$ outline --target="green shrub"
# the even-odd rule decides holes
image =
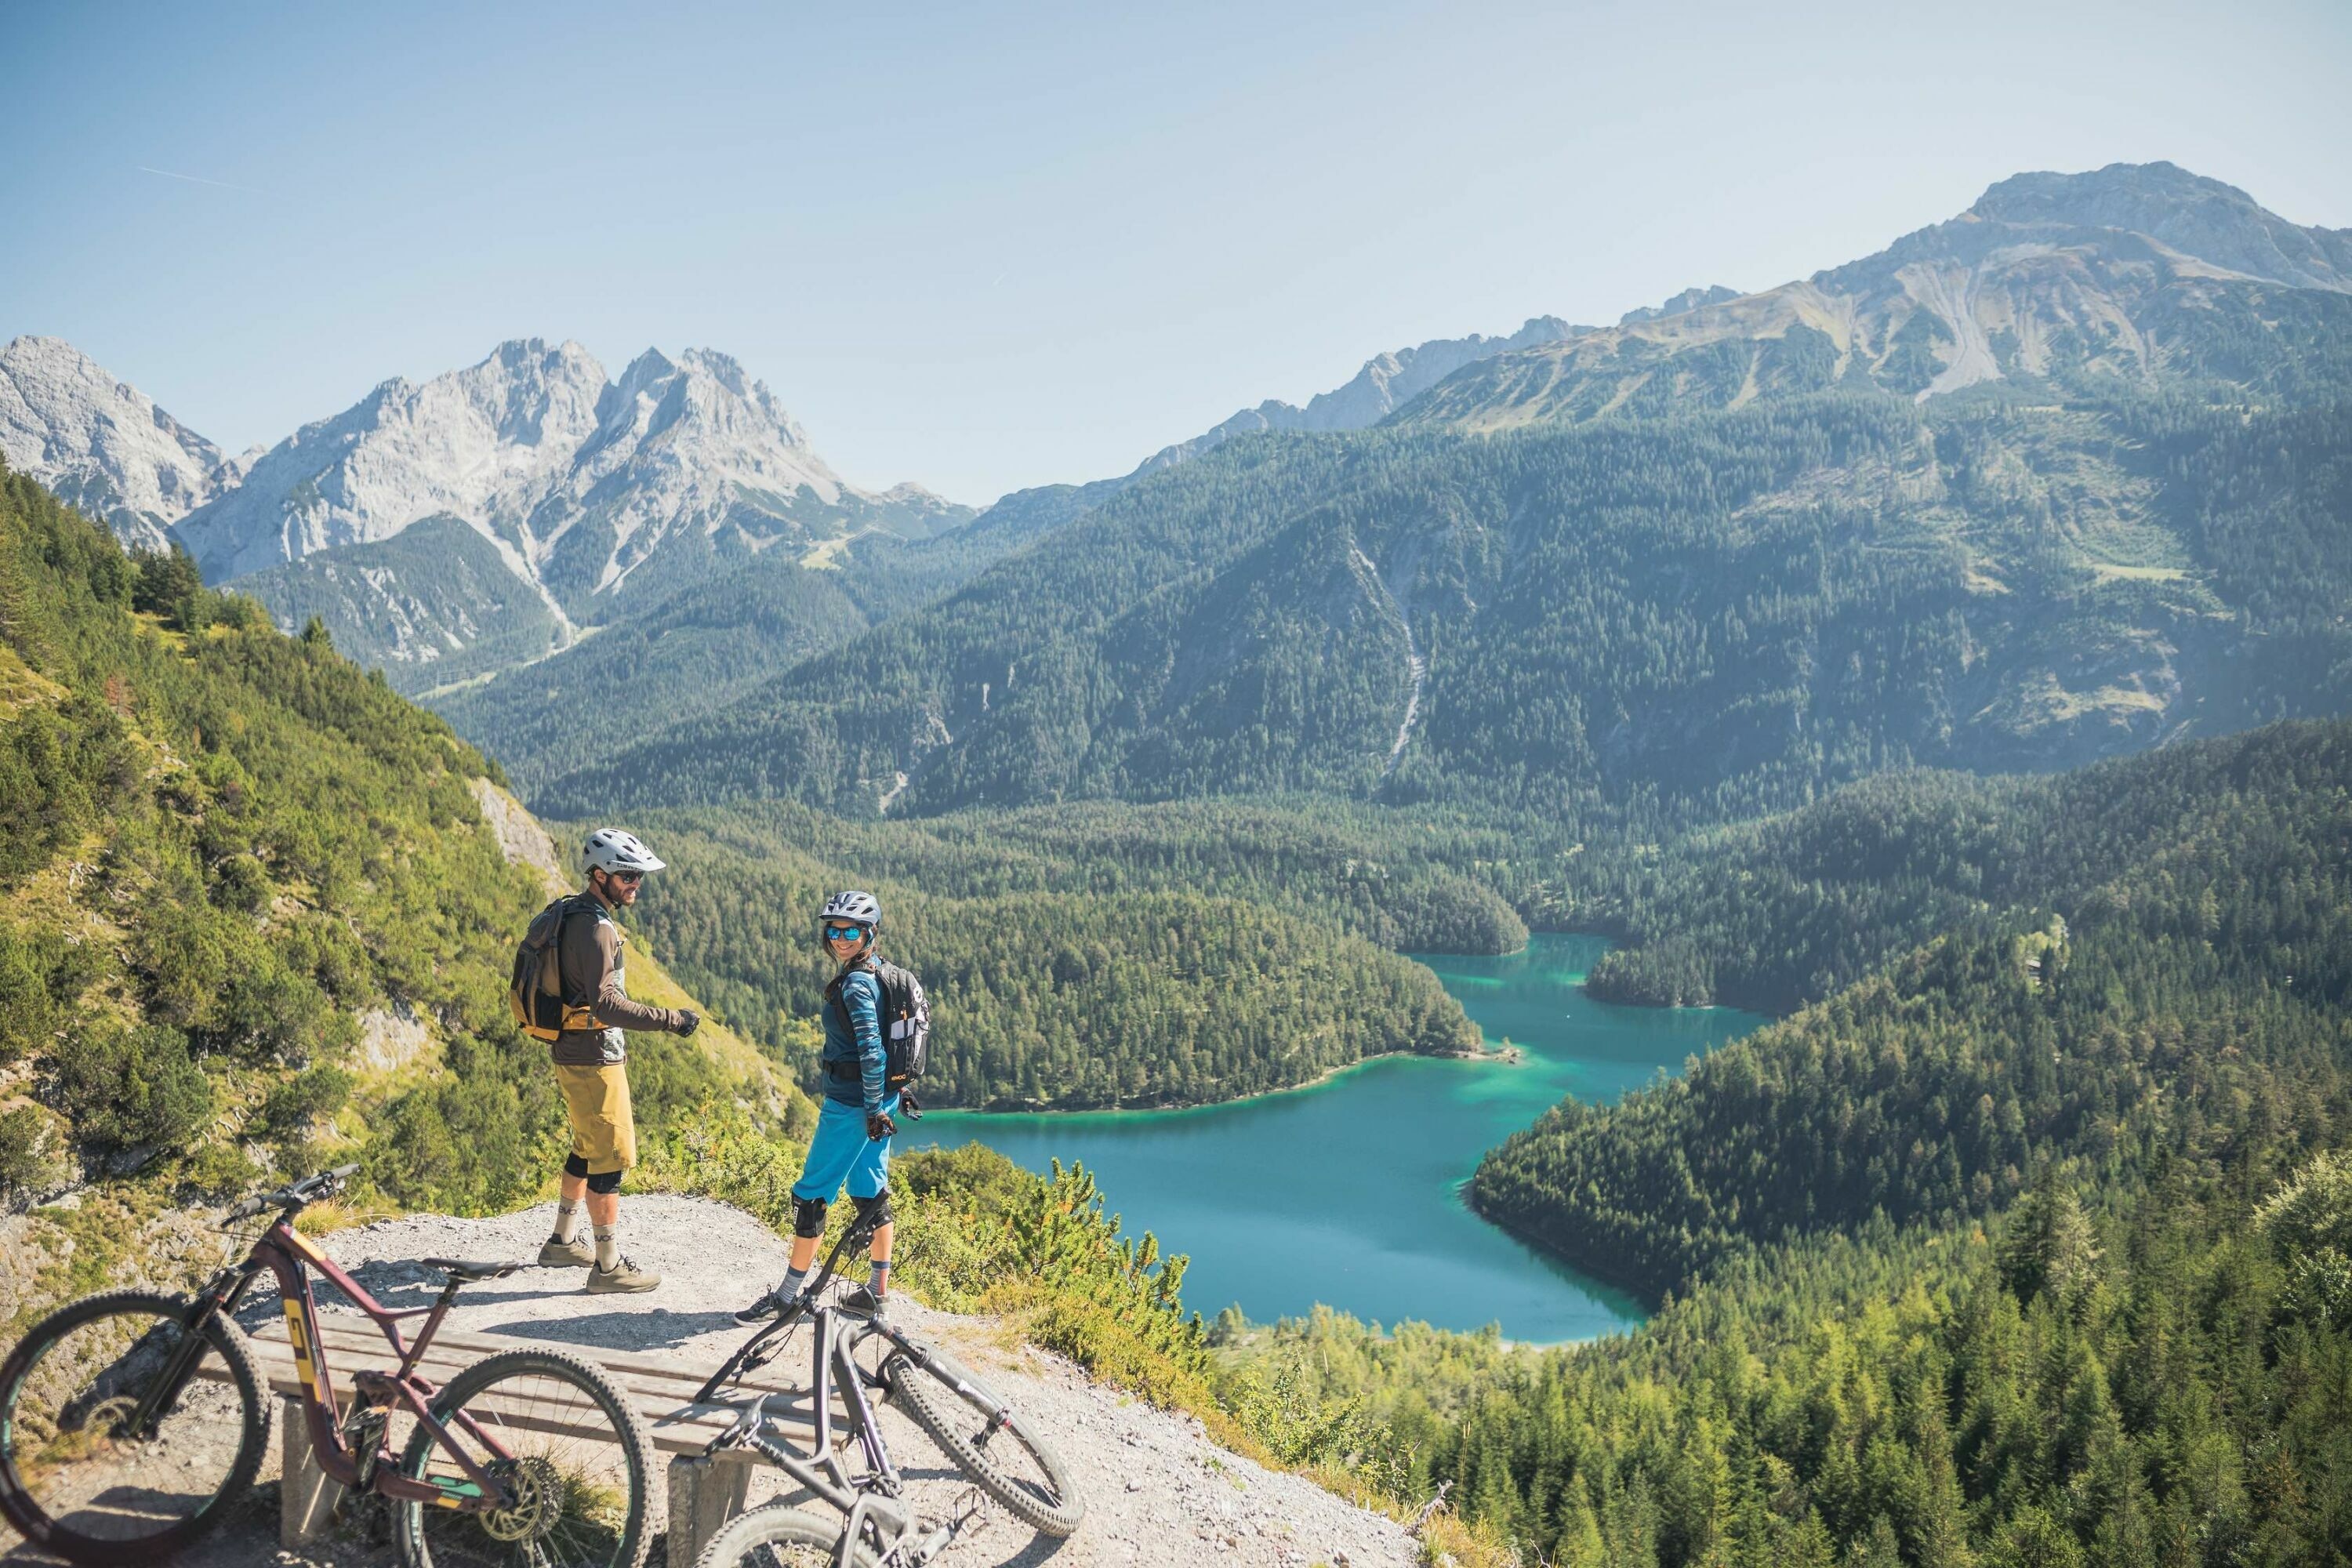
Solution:
[[[46,1118],[37,1107],[20,1106],[0,1113],[0,1199],[5,1199],[39,1181],[51,1165],[46,1147],[48,1141]]]
[[[165,1026],[147,1025],[127,1029],[101,1027],[68,1036],[52,1054],[56,1106],[68,1118],[79,1140],[103,1147],[147,1146],[168,1152],[180,1150],[210,1116],[213,1101],[211,1084],[191,1058],[186,1036]]]
[[[261,1118],[273,1132],[299,1131],[319,1118],[331,1115],[348,1102],[353,1084],[352,1076],[343,1068],[329,1065],[314,1067],[297,1074],[273,1088],[264,1100]]]

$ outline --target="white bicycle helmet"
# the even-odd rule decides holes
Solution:
[[[610,827],[596,830],[588,837],[581,852],[582,870],[602,869],[609,873],[628,871],[649,872],[663,868],[666,863],[652,854],[639,839],[627,831]]]
[[[826,901],[820,915],[820,922],[830,921],[853,922],[866,925],[877,931],[881,921],[881,911],[877,901],[871,894],[858,890],[846,890],[835,894]]]

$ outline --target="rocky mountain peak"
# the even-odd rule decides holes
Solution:
[[[1738,298],[1739,291],[1725,286],[1717,285],[1705,288],[1692,287],[1670,297],[1658,306],[1635,308],[1621,317],[1619,324],[1622,326],[1663,319]]]
[[[1200,437],[1161,449],[1139,466],[1122,483],[1199,456],[1236,437],[1267,430],[1338,431],[1368,428],[1462,367],[1514,351],[1559,342],[1594,330],[1548,314],[1528,319],[1514,334],[1494,336],[1474,333],[1460,339],[1435,340],[1375,355],[1344,385],[1312,396],[1303,407],[1273,398],[1240,412]]]
[[[1990,382],[2013,380],[2066,387],[2227,383],[2270,388],[2336,375],[2352,345],[2352,231],[2298,226],[2263,208],[2242,191],[2168,163],[2118,164],[2081,174],[2024,174],[1995,184],[1967,213],[1902,237],[1879,252],[1752,295],[1679,295],[1658,312],[1633,311],[1618,327],[1469,363],[1391,417],[1391,423],[1481,430],[1601,418],[1656,416],[1838,389],[1886,392],[1922,402]]]
[[[171,525],[237,479],[237,470],[213,443],[189,430],[135,387],[119,380],[71,344],[55,337],[22,336],[0,349],[0,450],[12,468],[31,476],[90,515],[105,519],[127,542],[144,549],[163,549]]]
[[[2010,225],[2114,229],[2146,235],[2174,250],[2235,272],[2305,288],[2352,290],[2352,231],[2299,226],[2264,208],[2245,191],[2163,161],[2142,164],[2117,163],[2077,174],[2022,173],[1990,185],[1966,216]]]
[[[711,349],[646,350],[614,378],[578,342],[520,337],[499,344],[479,362],[422,383],[388,380],[341,415],[307,426],[254,462],[245,483],[185,518],[179,531],[213,581],[259,573],[343,546],[382,543],[425,519],[457,519],[482,536],[513,574],[532,587],[558,626],[603,615],[600,595],[670,580],[670,568],[650,564],[682,549],[698,563],[678,568],[690,576],[709,570],[716,552],[796,541],[803,546],[866,526],[922,537],[969,514],[929,497],[876,496],[846,485],[824,463],[781,403],[733,357]]]

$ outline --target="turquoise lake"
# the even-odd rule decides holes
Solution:
[[[1462,1331],[1496,1321],[1510,1339],[1552,1343],[1590,1338],[1641,1321],[1642,1304],[1493,1228],[1468,1210],[1459,1191],[1483,1153],[1567,1095],[1605,1102],[1769,1020],[1737,1009],[1655,1009],[1603,1005],[1581,991],[1583,973],[1609,943],[1601,938],[1538,933],[1523,952],[1497,959],[1419,954],[1495,1046],[1507,1037],[1526,1052],[1520,1063],[1393,1057],[1367,1061],[1314,1087],[1189,1110],[1018,1114],[930,1112],[904,1146],[986,1144],[1041,1173],[1055,1159],[1087,1165],[1128,1233],[1156,1232],[1164,1250],[1192,1255],[1182,1291],[1187,1305],[1211,1317],[1231,1302],[1255,1321],[1303,1314],[1318,1301],[1384,1324],[1412,1318]]]

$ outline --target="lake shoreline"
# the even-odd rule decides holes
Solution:
[[[1640,1302],[1646,1318],[1659,1310],[1672,1289],[1660,1290],[1601,1263],[1570,1257],[1547,1240],[1481,1208],[1472,1197],[1472,1183],[1465,1181],[1460,1198],[1465,1209],[1483,1223],[1570,1269]]]
[[[1146,1104],[1076,1105],[1042,1103],[993,1103],[980,1107],[924,1103],[923,1112],[972,1116],[1016,1115],[1118,1118],[1180,1114],[1242,1106],[1327,1087],[1348,1075],[1377,1063],[1402,1060],[1446,1060],[1518,1065],[1520,1048],[1515,1044],[1508,1051],[1498,1047],[1441,1051],[1393,1051],[1372,1054],[1325,1069],[1310,1079],[1222,1100],[1159,1101]]]
[[[915,1145],[985,1143],[1033,1172],[1083,1164],[1127,1234],[1155,1233],[1166,1252],[1190,1256],[1182,1298],[1207,1317],[1232,1303],[1253,1323],[1306,1315],[1319,1302],[1366,1321],[1417,1321],[1467,1333],[1493,1322],[1506,1339],[1531,1345],[1574,1344],[1633,1329],[1653,1311],[1654,1297],[1625,1289],[1479,1214],[1464,1191],[1485,1155],[1567,1098],[1601,1105],[1770,1020],[1721,1010],[1626,1008],[1594,1002],[1580,984],[1606,939],[1539,933],[1516,956],[1407,955],[1428,964],[1474,1023],[1484,1046],[1474,1054],[1384,1053],[1322,1071],[1310,1081],[1203,1106],[947,1113],[912,1129]],[[1509,1071],[1488,1071],[1481,1063],[1511,1063],[1499,1047],[1507,1038],[1522,1058]]]

